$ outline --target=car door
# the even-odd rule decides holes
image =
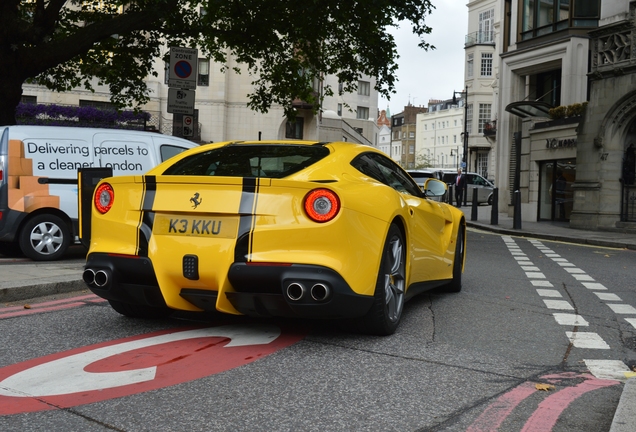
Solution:
[[[447,232],[450,220],[450,213],[444,204],[425,198],[420,189],[407,173],[390,159],[381,155],[373,153],[368,156],[377,166],[383,178],[381,181],[397,191],[408,205],[408,215],[406,221],[406,239],[408,258],[409,283],[431,280],[443,279],[445,266],[443,260],[448,247],[448,241],[450,237]]]

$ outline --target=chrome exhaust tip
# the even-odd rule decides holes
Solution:
[[[82,278],[84,282],[88,285],[92,285],[95,281],[95,272],[94,270],[89,268],[90,269],[85,269],[85,270],[82,275]]]
[[[94,282],[97,287],[102,287],[106,285],[109,281],[109,275],[107,271],[105,270],[98,270],[95,274],[94,278]]]
[[[312,298],[316,301],[323,301],[329,298],[330,294],[330,288],[326,285],[321,283],[317,283],[312,286],[310,292]]]
[[[304,296],[305,292],[305,288],[302,284],[295,282],[288,284],[286,291],[286,294],[289,299],[293,301],[298,301]]]

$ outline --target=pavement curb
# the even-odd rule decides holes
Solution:
[[[35,298],[44,296],[71,292],[85,290],[87,289],[86,284],[81,280],[68,280],[64,281],[27,285],[18,287],[8,287],[0,289],[0,302],[4,303],[9,302],[28,300]]]
[[[636,401],[636,378],[629,378],[625,384],[622,392],[620,400],[611,425],[610,432],[632,432],[636,430],[636,418],[633,413],[635,409],[634,401]]]

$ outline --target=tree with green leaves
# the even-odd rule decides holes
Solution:
[[[428,0],[186,0],[3,0],[0,4],[0,53],[3,64],[0,70],[0,125],[15,124],[15,109],[21,98],[23,83],[41,84],[52,90],[62,92],[81,87],[91,90],[93,81],[109,86],[112,102],[119,107],[138,107],[150,99],[145,80],[153,71],[153,63],[168,46],[196,47],[218,64],[224,65],[231,54],[254,79],[249,105],[252,110],[266,112],[274,103],[283,106],[287,115],[292,114],[291,100],[295,98],[316,103],[312,88],[312,81],[327,74],[338,76],[345,92],[354,91],[360,74],[376,77],[378,91],[387,97],[394,92],[398,55],[394,38],[386,29],[400,22],[407,22],[420,40],[419,46],[425,50],[432,48],[423,38],[432,30],[424,22],[434,7]],[[332,89],[326,89],[326,95],[334,94]]]

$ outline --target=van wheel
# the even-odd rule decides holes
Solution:
[[[60,217],[50,214],[40,214],[28,220],[22,229],[19,238],[19,244],[24,255],[35,261],[50,261],[60,259],[67,250],[70,244],[70,231],[67,225]]]

